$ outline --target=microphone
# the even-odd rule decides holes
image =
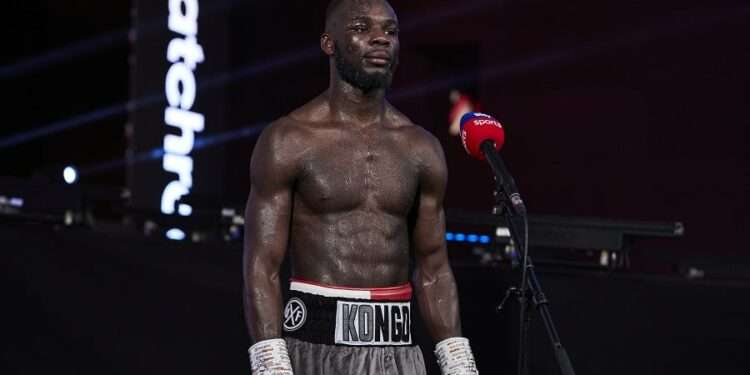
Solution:
[[[481,149],[482,142],[486,140],[491,140],[494,144],[495,150],[499,152],[504,144],[505,136],[504,130],[501,124],[491,116],[483,113],[475,112],[468,112],[461,117],[460,124],[460,133],[462,142],[465,149],[469,155],[479,160],[484,160],[485,156]]]
[[[469,155],[479,160],[487,160],[494,172],[497,184],[501,187],[503,192],[508,198],[514,211],[518,215],[526,215],[526,209],[512,177],[506,168],[498,153],[504,144],[505,140],[505,133],[502,125],[496,119],[489,115],[477,112],[469,112],[462,116],[460,123],[461,139],[464,147]]]

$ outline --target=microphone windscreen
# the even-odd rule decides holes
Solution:
[[[481,144],[486,140],[493,140],[496,151],[500,151],[504,143],[505,137],[504,130],[502,126],[496,119],[489,115],[477,112],[470,112],[461,117],[461,139],[464,147],[468,154],[477,159],[484,161],[485,157],[481,150]]]

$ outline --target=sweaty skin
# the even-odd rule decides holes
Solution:
[[[246,318],[252,342],[281,337],[282,308],[279,269],[286,252],[291,251],[292,276],[333,285],[353,287],[379,287],[399,285],[408,282],[409,255],[412,250],[417,264],[413,283],[423,319],[435,341],[461,335],[455,281],[449,265],[444,237],[445,225],[443,202],[447,179],[447,171],[441,146],[434,136],[412,122],[385,100],[385,92],[398,62],[398,21],[392,7],[384,0],[351,0],[342,2],[332,14],[321,37],[321,48],[330,58],[330,85],[326,91],[305,105],[271,124],[262,134],[256,144],[250,165],[251,187],[245,213],[246,218],[243,262]],[[342,75],[336,64],[347,65],[356,73]],[[381,77],[369,81],[360,77]]]

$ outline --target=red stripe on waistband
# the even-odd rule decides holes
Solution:
[[[412,286],[408,283],[396,286],[386,287],[360,288],[362,287],[349,287],[326,284],[314,281],[296,278],[289,279],[293,282],[311,285],[320,288],[329,289],[333,291],[338,290],[349,291],[366,292],[370,293],[369,300],[376,300],[407,301],[411,300],[413,291]]]

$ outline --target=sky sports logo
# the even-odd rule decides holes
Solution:
[[[471,120],[471,124],[477,126],[493,125],[494,126],[501,127],[500,123],[497,121],[493,119],[479,119],[475,120]]]
[[[478,112],[468,112],[462,116],[461,123],[461,129],[463,132],[465,125],[474,126],[483,126],[490,125],[502,128],[502,125],[493,117],[487,114]]]

